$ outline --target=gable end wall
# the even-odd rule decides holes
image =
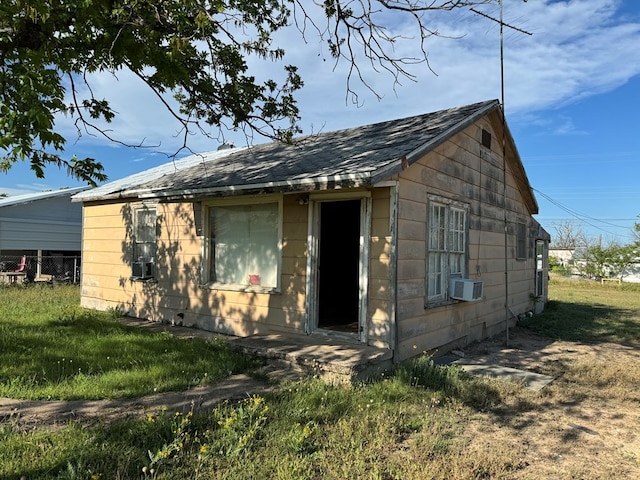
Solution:
[[[398,220],[398,297],[397,301],[398,343],[397,359],[402,360],[424,351],[444,351],[496,334],[506,328],[505,293],[505,267],[504,226],[505,204],[500,132],[495,131],[487,121],[479,121],[453,137],[399,174],[400,186]],[[460,302],[426,308],[426,261],[427,195],[436,195],[469,205],[468,266],[468,277],[484,281],[483,300],[473,302]],[[529,213],[511,170],[507,168],[506,208],[508,221],[507,256],[508,260],[509,308],[515,315],[531,310],[535,283],[535,236],[538,231],[538,224]],[[516,222],[523,222],[528,226],[527,259],[516,259]],[[492,132],[491,152],[480,145],[482,127]]]

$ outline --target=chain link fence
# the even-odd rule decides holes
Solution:
[[[0,282],[8,283],[17,282],[32,281],[37,282],[42,281],[47,282],[80,283],[81,260],[81,256],[6,256],[0,255]]]

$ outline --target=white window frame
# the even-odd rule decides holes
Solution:
[[[542,240],[536,240],[536,267],[535,290],[535,296],[540,298],[544,296],[544,282],[545,268],[546,246],[546,242]]]
[[[281,292],[282,272],[282,242],[283,206],[283,195],[265,195],[260,197],[240,198],[229,198],[210,201],[203,203],[202,215],[205,228],[202,233],[203,259],[201,270],[202,284],[209,289],[235,291],[247,291],[263,293],[277,293]],[[277,204],[277,223],[276,227],[277,251],[276,286],[269,286],[234,283],[224,283],[211,280],[211,262],[213,253],[212,249],[211,228],[211,210],[216,207],[228,207],[252,205],[263,205],[266,204]]]
[[[469,207],[465,204],[440,197],[429,196],[427,206],[426,239],[426,255],[425,306],[429,307],[449,303],[449,280],[454,277],[466,278],[468,270]]]
[[[157,250],[158,218],[156,205],[143,205],[134,207],[134,220],[132,236],[132,278],[138,280],[148,280],[157,278]],[[133,264],[140,262],[153,264],[151,275],[133,276]],[[146,215],[152,213],[153,215],[153,222],[143,226],[140,223],[143,217],[142,212]],[[145,235],[140,235],[141,228],[150,229]],[[140,255],[141,250],[152,254]],[[150,248],[144,248],[146,244]],[[149,237],[142,239],[140,237]]]

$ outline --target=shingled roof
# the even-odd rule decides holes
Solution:
[[[292,145],[275,142],[244,148],[227,149],[188,157],[78,194],[74,200],[87,201],[126,198],[158,198],[170,200],[249,193],[323,190],[338,188],[371,186],[392,176],[477,120],[500,108],[497,99],[406,118],[298,138]]]

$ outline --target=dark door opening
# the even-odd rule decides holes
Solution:
[[[361,201],[357,200],[320,202],[320,224],[318,274],[318,328],[354,333],[358,333],[359,295],[359,281],[360,223]]]

